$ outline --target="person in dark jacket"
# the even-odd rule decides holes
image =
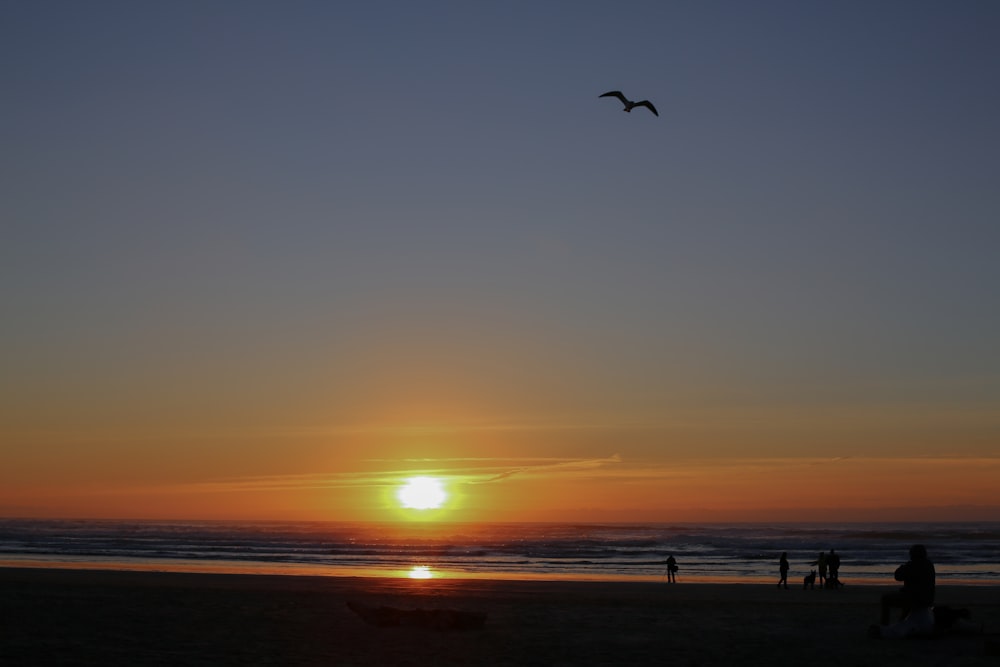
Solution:
[[[903,582],[903,586],[899,591],[883,595],[881,601],[882,611],[880,624],[888,626],[892,608],[901,608],[905,619],[913,610],[933,608],[935,593],[935,567],[929,559],[924,545],[918,544],[912,546],[909,551],[910,560],[896,569],[894,576],[895,580]]]
[[[789,568],[789,564],[787,558],[787,552],[783,552],[780,557],[779,564],[779,570],[780,578],[778,584],[779,589],[783,585],[785,589],[788,589],[787,579]]]
[[[667,566],[667,572],[666,572],[668,583],[676,583],[676,573],[679,569],[675,559],[673,555],[669,555],[669,556],[666,562]]]

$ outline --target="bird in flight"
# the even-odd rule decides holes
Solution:
[[[658,117],[658,113],[655,107],[647,100],[636,102],[627,99],[621,92],[616,90],[607,92],[598,97],[617,97],[624,105],[624,112],[631,112],[633,108],[643,106],[648,108],[652,113]]]

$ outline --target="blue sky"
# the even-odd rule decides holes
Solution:
[[[559,440],[553,456],[651,458],[697,448],[710,455],[796,455],[815,450],[850,454],[995,455],[1000,441],[1000,225],[1000,6],[992,2],[263,3],[7,2],[0,4],[0,79],[3,85],[0,174],[4,242],[0,246],[0,436],[7,447],[59,451],[84,438],[109,457],[122,453],[116,439],[170,436],[218,452],[218,470],[231,464],[236,446],[212,440],[322,431],[373,424],[498,424],[528,429],[600,424],[606,433]],[[597,96],[614,88],[657,105],[660,117]]]

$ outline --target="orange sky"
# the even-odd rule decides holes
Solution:
[[[28,447],[7,457],[0,475],[0,509],[8,516],[238,519],[520,521],[725,521],[951,520],[996,518],[1000,500],[1000,458],[985,456],[771,456],[723,455],[709,445],[683,452],[664,445],[659,455],[651,455],[648,431],[631,446],[620,440],[621,451],[593,457],[568,457],[567,451],[602,449],[609,435],[559,427],[504,429],[358,429],[353,433],[270,436],[253,443],[245,438],[205,438],[177,444],[153,440],[79,441],[60,447]],[[439,511],[401,510],[395,494],[407,475],[434,475],[443,481],[450,498]],[[449,443],[457,439],[480,444],[465,451]],[[536,440],[580,444],[557,446],[531,445]]]
[[[991,519],[1000,517],[1000,459],[996,447],[1000,410],[981,401],[918,405],[885,401],[822,401],[788,397],[776,404],[770,398],[693,389],[689,398],[677,384],[609,385],[592,372],[556,363],[485,375],[407,361],[412,339],[395,356],[316,376],[294,396],[264,381],[251,388],[225,378],[187,389],[169,383],[135,384],[133,391],[120,391],[112,382],[54,392],[48,401],[30,391],[10,395],[2,408],[0,487],[0,516],[246,519],[525,521],[617,521]],[[434,512],[401,511],[394,494],[407,475],[438,475],[451,493],[446,507]],[[557,379],[548,375],[553,366],[563,371]]]

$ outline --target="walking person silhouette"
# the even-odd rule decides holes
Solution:
[[[779,588],[783,586],[788,590],[787,580],[789,565],[787,558],[787,552],[782,552],[779,562],[779,566],[780,578],[778,584]]]

